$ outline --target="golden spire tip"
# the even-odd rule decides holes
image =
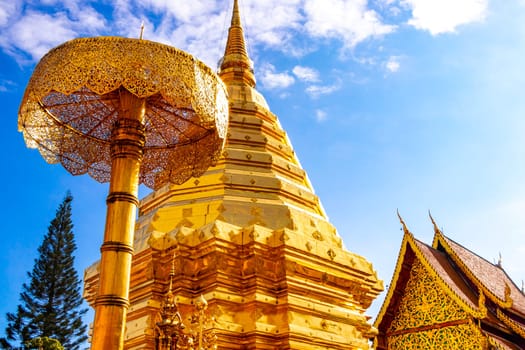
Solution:
[[[232,27],[234,25],[239,26],[241,25],[240,18],[240,13],[238,5],[238,0],[234,0],[233,9],[232,14],[233,12],[231,23]]]
[[[248,56],[242,25],[241,26],[240,12],[238,0],[234,0],[231,23],[228,34],[224,55],[219,64],[219,74],[226,84],[233,82],[246,84],[252,87],[255,87],[255,80],[252,63]]]
[[[140,34],[139,39],[142,40],[143,38],[143,36],[145,25],[144,21],[142,21],[140,29]]]

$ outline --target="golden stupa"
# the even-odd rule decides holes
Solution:
[[[164,349],[159,340],[168,315],[174,328],[184,321],[188,333],[191,326],[190,316],[202,309],[202,300],[207,300],[206,325],[200,324],[200,337],[209,339],[212,331],[214,342],[201,348],[236,349],[369,349],[369,341],[376,333],[366,314],[367,309],[384,287],[369,261],[345,249],[334,226],[330,223],[276,116],[271,112],[264,98],[256,89],[252,64],[247,54],[237,1],[235,0],[232,19],[224,56],[221,61],[219,75],[226,85],[229,97],[230,119],[225,148],[216,165],[210,168],[199,178],[193,178],[181,185],[166,185],[141,200],[135,235],[125,342],[125,349]],[[85,272],[85,297],[91,305],[95,301],[98,281],[98,263]]]

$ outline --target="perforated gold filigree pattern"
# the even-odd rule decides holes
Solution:
[[[404,330],[459,320],[463,320],[468,318],[468,314],[462,309],[457,304],[454,300],[447,295],[428,272],[420,261],[416,259],[410,272],[410,276],[405,289],[405,294],[402,296],[396,316],[390,325],[389,332]]]
[[[48,163],[61,162],[68,171],[75,175],[87,173],[100,182],[107,182],[110,178],[110,141],[111,133],[119,112],[119,90],[126,89],[137,97],[146,99],[145,124],[145,145],[141,167],[140,182],[156,190],[168,181],[178,184],[193,176],[199,176],[218,159],[226,133],[228,113],[228,104],[225,87],[218,77],[205,65],[184,52],[168,46],[144,40],[110,37],[74,39],[50,51],[37,65],[26,90],[20,109],[18,127],[23,133],[27,146],[38,149]]]
[[[476,326],[470,323],[441,328],[436,328],[424,331],[403,334],[392,336],[388,338],[388,349],[395,350],[419,350],[423,349],[444,350],[454,350],[459,349],[478,350],[486,349],[486,340]]]

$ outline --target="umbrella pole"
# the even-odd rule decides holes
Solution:
[[[129,306],[129,287],[132,257],[133,253],[133,240],[138,202],[138,190],[140,166],[142,158],[145,139],[144,128],[145,99],[139,98],[122,88],[119,90],[120,100],[120,107],[118,120],[112,129],[111,146],[111,154],[112,168],[109,192],[107,199],[107,210],[104,240],[101,249],[99,288],[95,304],[95,315],[91,350],[110,350],[123,349],[124,336],[126,320],[126,313]]]

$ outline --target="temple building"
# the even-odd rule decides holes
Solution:
[[[271,112],[264,98],[255,88],[255,78],[251,61],[248,56],[237,1],[234,0],[233,13],[224,55],[220,64],[219,75],[227,86],[230,108],[230,119],[225,149],[217,164],[199,178],[194,178],[181,185],[168,185],[142,199],[136,228],[125,341],[125,349],[160,349],[191,348],[191,342],[200,341],[203,348],[238,349],[369,349],[370,341],[377,333],[365,311],[384,288],[371,263],[364,258],[346,249],[336,229],[329,221],[276,115]],[[98,265],[94,264],[85,271],[85,297],[92,306],[97,293]],[[176,335],[183,333],[185,338],[182,346]]]
[[[433,220],[435,233],[432,247],[416,239],[400,217],[404,231],[404,235],[395,270],[387,295],[375,323],[379,333],[374,344],[378,350],[447,349],[499,349],[512,350],[525,349],[525,295],[513,282],[502,268],[501,263],[493,264],[447,237],[440,231]]]

